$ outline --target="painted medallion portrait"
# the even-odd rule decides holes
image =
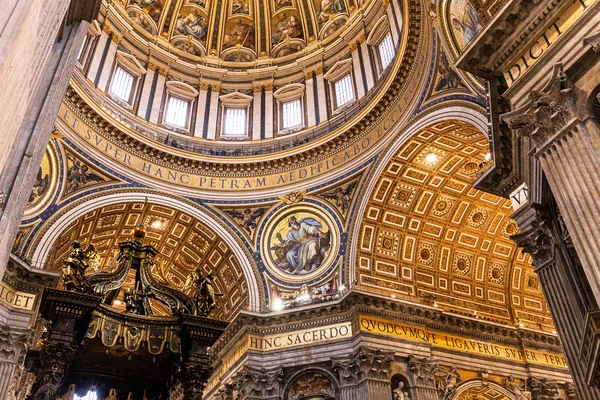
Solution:
[[[276,272],[287,277],[302,278],[312,276],[323,268],[327,267],[334,260],[338,244],[337,233],[329,216],[320,210],[298,206],[285,209],[271,221],[267,229],[264,246],[267,264]]]

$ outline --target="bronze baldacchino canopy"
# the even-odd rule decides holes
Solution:
[[[86,271],[97,256],[94,246],[90,244],[84,251],[78,241],[73,242],[71,254],[63,261],[63,289],[45,289],[41,302],[40,315],[46,321],[37,345],[27,353],[27,366],[36,376],[32,391],[33,400],[55,399],[58,394],[75,392],[81,396],[93,388],[101,399],[117,395],[131,399],[152,399],[166,398],[171,392],[183,392],[186,399],[200,399],[210,372],[207,351],[229,324],[207,317],[216,305],[217,294],[212,287],[212,276],[202,276],[199,268],[190,274],[185,287],[191,290],[189,295],[161,281],[152,274],[153,258],[159,254],[155,247],[142,243],[147,229],[142,225],[135,227],[133,240],[120,243],[115,267],[109,272],[100,272],[86,275]],[[170,315],[161,317],[153,312],[151,300],[167,307]],[[112,304],[122,289],[125,311],[117,310]],[[125,282],[134,274],[133,285],[125,287]]]

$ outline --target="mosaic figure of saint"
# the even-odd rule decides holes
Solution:
[[[288,229],[285,240],[279,232],[275,235],[279,242],[272,248],[277,258],[276,262],[278,267],[292,274],[297,275],[309,273],[317,269],[321,264],[330,247],[330,236],[329,232],[324,232],[322,224],[314,218],[303,218],[299,220],[294,215],[288,218]]]
[[[181,16],[177,19],[176,24],[176,31],[180,34],[187,35],[191,35],[195,38],[199,40],[205,39],[207,32],[208,24],[206,20],[202,16],[201,17],[195,9],[188,14],[185,18]]]
[[[238,45],[243,47],[254,48],[254,29],[248,24],[243,22],[242,19],[237,19],[235,25],[229,32],[225,34],[224,38],[224,42],[225,46],[230,47],[234,47]]]
[[[336,15],[340,13],[344,13],[347,9],[343,0],[323,0],[320,5],[317,16],[320,25],[324,24],[331,19]]]
[[[273,44],[276,45],[283,42],[287,39],[299,38],[302,34],[302,28],[301,23],[298,17],[294,15],[288,16],[286,13],[281,14],[279,23],[278,23],[276,31],[273,35]]]
[[[232,14],[249,14],[249,7],[248,0],[233,0],[232,3]]]

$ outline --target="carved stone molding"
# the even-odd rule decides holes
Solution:
[[[281,393],[283,378],[283,369],[280,367],[276,369],[266,370],[265,368],[257,369],[245,366],[233,380],[233,389],[237,394],[236,400],[253,399],[279,399]]]
[[[364,377],[363,365],[367,362],[367,357],[365,353],[362,349],[356,350],[358,351],[353,352],[346,358],[342,359],[332,360],[332,369],[339,375],[341,385],[354,385],[361,381]]]
[[[217,394],[216,397],[217,400],[233,400],[234,398],[233,386],[229,384],[225,384],[222,388],[219,389]]]
[[[409,360],[409,370],[412,372],[415,384],[415,385],[419,386],[430,387],[435,387],[435,382],[436,372],[439,367],[439,362],[428,357],[422,358],[418,358],[410,355]]]
[[[573,89],[572,83],[563,70],[562,65],[555,66],[555,76],[547,89],[541,92],[535,90],[530,93],[530,105],[504,115],[503,118],[508,122],[510,127],[520,136],[530,137],[534,145],[539,149],[553,142],[556,138],[557,134],[561,132],[577,118],[575,107],[576,98]]]
[[[541,268],[554,259],[555,251],[555,244],[553,237],[550,218],[539,207],[535,211],[535,217],[529,221],[529,227],[521,227],[521,233],[511,236],[511,239],[515,241],[518,246],[522,248],[525,253],[529,253],[533,259],[533,263],[536,268]]]
[[[16,333],[12,331],[8,325],[0,325],[0,361],[17,362],[25,353],[31,344],[31,333]]]

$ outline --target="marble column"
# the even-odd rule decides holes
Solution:
[[[137,113],[138,116],[144,119],[146,118],[150,101],[150,97],[152,93],[152,87],[157,67],[149,62],[146,73],[144,76],[142,91],[141,91]]]
[[[160,112],[161,110],[163,97],[165,93],[166,75],[167,77],[168,70],[164,68],[158,67],[158,77],[154,93],[150,116],[150,122],[158,125]]]
[[[595,298],[600,300],[600,201],[596,200],[600,189],[600,157],[591,142],[588,130],[575,109],[576,100],[571,83],[561,66],[556,66],[550,87],[543,93],[531,92],[531,103],[527,106],[501,116],[520,137],[524,136],[530,139],[533,155],[540,163],[565,222]]]
[[[257,86],[253,88],[253,101],[252,132],[251,140],[261,140],[262,115],[261,111],[262,109],[262,98],[263,86]]]
[[[33,55],[28,61],[30,65],[40,70],[39,77],[29,74],[26,67],[20,65],[20,61],[13,64],[24,68],[19,76],[14,76],[2,66],[0,74],[3,78],[0,84],[0,118],[4,133],[0,137],[0,155],[0,257],[0,276],[3,275],[18,229],[54,125],[58,111],[76,63],[76,58],[87,32],[89,23],[83,22],[63,27],[63,40],[53,44],[57,31],[46,44],[50,47],[47,52],[44,48],[39,48],[40,53]],[[13,86],[5,82],[10,80],[23,81],[36,80],[35,85],[28,87]],[[19,44],[24,53],[22,57],[27,57],[29,49],[23,50],[23,43],[28,42],[24,39]],[[59,15],[47,12],[49,21]],[[28,41],[37,44],[32,46],[42,45],[33,38]],[[24,102],[17,107],[12,102]],[[23,99],[22,89],[28,95]],[[37,30],[42,30],[43,23]],[[56,23],[60,25],[61,17]]]
[[[103,64],[98,83],[98,88],[103,91],[107,92],[109,85],[109,80],[112,72],[115,59],[117,51],[121,38],[113,34],[111,39],[105,59]]]
[[[312,71],[305,73],[306,100],[307,127],[309,128],[316,125],[316,115],[315,98],[314,83],[313,72]]]
[[[530,254],[555,324],[559,333],[561,341],[577,391],[579,399],[600,399],[600,393],[597,388],[588,385],[586,381],[586,364],[580,358],[580,347],[582,343],[586,314],[590,309],[598,308],[591,296],[584,288],[585,282],[581,281],[579,260],[574,252],[568,252],[572,245],[569,234],[562,223],[562,216],[558,210],[552,210],[550,205],[538,205],[530,202],[522,207],[513,215],[520,228],[520,233],[511,237],[525,252]]]
[[[204,127],[206,126],[209,115],[207,115],[206,110],[207,101],[208,93],[208,85],[202,82],[201,82],[199,87],[199,91],[197,105],[197,109],[195,126],[194,131],[194,137],[203,137]]]

